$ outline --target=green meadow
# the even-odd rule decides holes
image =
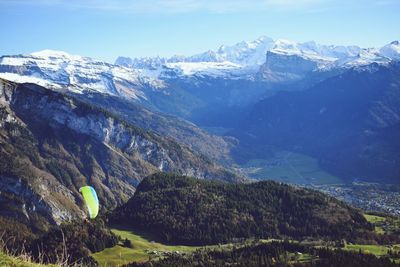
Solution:
[[[112,228],[113,233],[122,238],[122,240],[127,239],[131,241],[133,247],[131,248],[123,247],[122,242],[115,246],[94,254],[92,256],[99,262],[100,266],[105,266],[110,267],[128,263],[133,261],[140,262],[147,261],[155,257],[160,257],[166,253],[187,253],[192,252],[201,247],[193,246],[168,245],[157,242],[150,236],[138,231],[134,231],[129,229],[119,228],[120,229]]]
[[[175,253],[184,254],[193,252],[198,249],[204,249],[208,248],[217,249],[233,249],[234,245],[230,243],[221,245],[201,246],[193,246],[173,245],[165,244],[155,241],[157,239],[146,233],[139,231],[122,227],[111,228],[112,232],[118,236],[120,236],[122,240],[129,239],[132,244],[132,248],[124,247],[122,242],[112,248],[108,248],[100,252],[92,254],[96,261],[103,267],[113,267],[132,262],[142,262],[159,257],[163,257],[167,253]],[[277,239],[269,239],[267,240],[258,240],[261,242],[270,242]],[[251,239],[241,245],[250,244],[252,240]]]

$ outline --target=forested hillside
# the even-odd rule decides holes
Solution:
[[[287,238],[302,239],[308,237],[314,238],[355,239],[361,233],[367,233],[373,229],[372,225],[368,223],[359,211],[337,200],[320,193],[270,181],[266,181],[249,184],[228,184],[210,181],[201,181],[191,178],[177,175],[158,173],[146,178],[138,187],[134,196],[124,205],[116,210],[110,218],[115,223],[138,227],[157,235],[165,241],[186,244],[213,244],[243,238]]]

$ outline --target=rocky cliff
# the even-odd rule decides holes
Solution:
[[[214,164],[204,156],[194,152],[170,138],[144,131],[110,112],[83,102],[75,98],[32,84],[18,84],[0,80],[0,203],[1,209],[0,216],[18,217],[20,221],[37,228],[43,227],[43,221],[57,223],[84,216],[83,202],[78,191],[81,186],[88,184],[92,185],[98,193],[103,211],[122,203],[134,194],[136,185],[146,176],[159,171],[179,173],[205,179],[216,177],[225,180],[233,181],[238,178],[219,166]]]

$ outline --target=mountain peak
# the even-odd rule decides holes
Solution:
[[[400,60],[400,42],[397,40],[396,40],[382,47],[379,51],[383,56],[396,60]]]
[[[72,60],[79,60],[90,59],[79,55],[73,55],[63,51],[46,49],[44,50],[43,50],[31,53],[30,55],[34,57],[41,58],[60,58]]]
[[[269,41],[273,40],[273,39],[265,35],[263,35],[261,36],[255,40],[257,41],[264,42],[265,41]]]

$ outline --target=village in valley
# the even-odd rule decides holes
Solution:
[[[334,184],[314,185],[316,184],[306,185],[305,187],[317,190],[344,201],[352,205],[367,211],[382,212],[397,216],[400,216],[400,185],[390,185],[360,182],[354,182],[350,184]]]

